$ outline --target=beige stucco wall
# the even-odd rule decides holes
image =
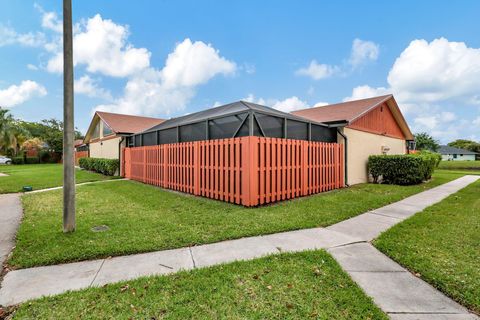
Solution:
[[[118,159],[119,153],[119,145],[120,137],[110,139],[96,142],[91,142],[89,146],[90,150],[90,157],[97,158]]]
[[[382,147],[388,147],[389,151],[385,154],[406,154],[406,144],[405,140],[388,137],[348,128],[344,128],[344,133],[347,137],[348,141],[347,169],[348,177],[348,184],[350,185],[367,182],[368,181],[367,168],[368,157],[371,155],[375,155],[382,154]]]

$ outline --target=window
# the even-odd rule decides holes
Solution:
[[[457,158],[457,154],[453,154],[453,158],[456,159]]]
[[[180,142],[188,142],[193,141],[206,140],[206,123],[207,122],[203,121],[202,122],[181,126],[179,128]]]
[[[100,138],[100,121],[98,121],[94,128],[94,130],[93,130],[91,138],[94,139]]]
[[[108,125],[104,122],[103,123],[103,136],[107,136],[113,134],[113,132]]]

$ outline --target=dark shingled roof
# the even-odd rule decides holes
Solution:
[[[257,112],[288,119],[301,121],[304,122],[312,122],[311,120],[305,118],[280,111],[273,108],[245,101],[239,101],[197,112],[183,116],[170,119],[162,123],[152,127],[143,132],[147,132],[166,129],[187,124],[195,123],[218,117],[245,112],[252,110]],[[313,122],[314,123],[325,126],[324,124]]]
[[[455,154],[474,155],[478,154],[478,153],[468,150],[458,148],[445,145],[441,145],[438,151],[438,152],[443,155]]]

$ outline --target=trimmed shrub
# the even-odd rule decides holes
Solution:
[[[115,159],[92,158],[79,158],[79,166],[85,170],[94,171],[106,175],[113,176],[118,171],[119,167],[119,160]]]
[[[14,164],[18,165],[23,164],[25,163],[24,158],[23,156],[18,156],[20,157],[13,157],[12,160],[12,164]]]
[[[367,168],[375,183],[383,182],[382,183],[402,185],[409,185],[418,184],[426,180],[430,179],[439,162],[437,154],[431,153],[418,153],[420,154],[398,155],[373,155],[369,157]]]
[[[41,150],[38,155],[40,164],[41,163],[55,163],[55,161],[52,156],[51,152],[50,152],[46,150]]]
[[[39,164],[40,162],[39,163],[39,158],[37,157],[25,157],[25,164]]]

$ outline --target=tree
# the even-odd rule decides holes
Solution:
[[[425,132],[421,132],[423,133],[418,133],[414,135],[416,144],[416,149],[419,150],[428,150],[433,152],[437,152],[440,146],[439,145],[438,141],[433,138],[432,136]]]
[[[63,122],[53,118],[49,119],[45,119],[40,122],[31,122],[21,121],[21,126],[29,132],[32,137],[36,137],[40,139],[45,142],[48,146],[50,150],[60,154],[63,152]],[[82,134],[79,131],[75,130],[75,139],[79,139],[83,138]]]
[[[23,128],[20,124],[19,121],[15,120],[8,110],[0,107],[0,151],[6,154],[11,151],[15,155],[17,154],[21,144],[28,139],[30,135],[28,131]]]
[[[480,143],[470,140],[462,139],[458,139],[454,141],[453,141],[447,144],[450,146],[462,149],[465,149],[474,152],[480,153]]]
[[[44,142],[42,140],[37,137],[33,138],[31,138],[23,142],[21,146],[23,148],[21,149],[27,150],[34,149],[39,150],[43,149],[44,146]]]

